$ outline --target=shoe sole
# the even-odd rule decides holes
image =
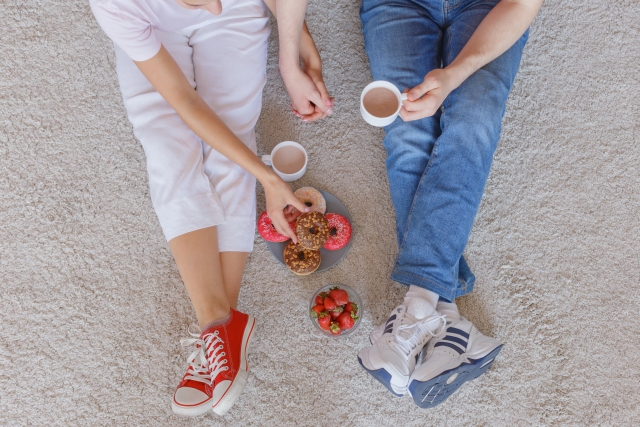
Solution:
[[[358,355],[358,361],[364,370],[386,387],[395,397],[401,397],[405,394],[399,394],[392,388],[391,383],[391,374],[382,368],[377,370],[370,370],[365,367],[360,357]]]
[[[501,350],[504,345],[499,345],[487,355],[479,359],[470,359],[468,363],[464,363],[457,367],[444,372],[430,380],[423,382],[412,380],[409,386],[409,391],[413,398],[416,405],[422,408],[431,408],[443,402],[461,386],[465,383],[478,377],[488,370]]]
[[[211,410],[212,399],[209,399],[204,402],[198,405],[190,406],[181,406],[172,401],[172,411],[177,415],[189,417],[196,417],[205,414]]]
[[[244,345],[242,349],[241,358],[244,362],[245,370],[240,370],[237,374],[229,388],[217,404],[212,409],[215,413],[221,416],[227,413],[228,411],[234,404],[241,394],[248,380],[248,366],[247,351],[255,329],[255,319],[250,315],[244,334],[243,339]]]

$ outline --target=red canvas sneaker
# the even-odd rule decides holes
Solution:
[[[255,326],[255,321],[253,317],[235,310],[231,309],[231,317],[227,323],[207,329],[199,335],[189,332],[194,337],[182,341],[183,346],[195,344],[196,350],[186,359],[189,365],[185,374],[174,394],[172,407],[175,414],[188,416],[197,416],[205,413],[211,409],[219,415],[224,415],[233,405],[241,393],[248,379],[247,348]]]

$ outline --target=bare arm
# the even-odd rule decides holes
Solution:
[[[502,0],[485,17],[460,53],[448,67],[434,70],[427,75],[422,83],[414,88],[409,93],[409,98],[401,112],[401,116],[405,121],[417,119],[433,115],[449,93],[460,85],[473,73],[499,56],[510,48],[524,33],[531,24],[542,5],[543,0]]]
[[[263,0],[278,21],[279,49],[279,64],[280,72],[291,98],[293,112],[304,121],[312,121],[323,118],[332,113],[333,100],[328,93],[322,77],[322,62],[312,37],[304,20],[308,0]],[[299,67],[302,60],[303,68]]]
[[[178,65],[163,45],[159,52],[152,58],[146,61],[135,62],[142,73],[196,135],[217,151],[253,175],[264,187],[267,200],[267,211],[279,233],[289,236],[296,240],[295,235],[289,227],[284,217],[283,210],[286,205],[292,205],[301,211],[305,211],[305,207],[293,194],[289,186],[283,181],[269,168],[240,140],[235,135],[205,102],[191,86]]]

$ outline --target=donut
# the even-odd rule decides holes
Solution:
[[[323,214],[326,212],[326,202],[324,197],[321,192],[311,187],[301,187],[294,192],[294,195],[308,207],[313,211]]]
[[[348,219],[341,215],[334,213],[327,213],[325,216],[329,224],[329,235],[327,241],[322,247],[328,250],[338,250],[346,246],[350,241],[352,234],[352,228]]]
[[[296,224],[296,233],[299,243],[306,248],[313,250],[319,250],[326,242],[329,235],[329,224],[325,217],[321,213],[312,211],[312,212],[305,213],[298,217]]]
[[[294,244],[292,240],[285,247],[283,254],[285,264],[291,271],[297,275],[307,275],[312,273],[317,270],[321,262],[321,255],[319,250],[310,250],[299,244]]]
[[[266,211],[264,211],[259,217],[257,223],[257,228],[260,235],[263,239],[269,242],[283,242],[289,240],[290,238],[277,232],[271,220]],[[295,221],[289,223],[289,225],[294,232],[296,232]]]

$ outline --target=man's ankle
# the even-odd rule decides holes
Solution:
[[[414,285],[410,285],[408,290],[405,296],[404,304],[408,306],[411,299],[416,297],[421,298],[427,301],[435,308],[436,308],[438,302],[439,296],[438,294],[427,289],[423,288]]]
[[[449,302],[442,300],[438,301],[436,309],[440,314],[445,316],[449,320],[460,320],[460,315],[457,306],[455,302]]]

